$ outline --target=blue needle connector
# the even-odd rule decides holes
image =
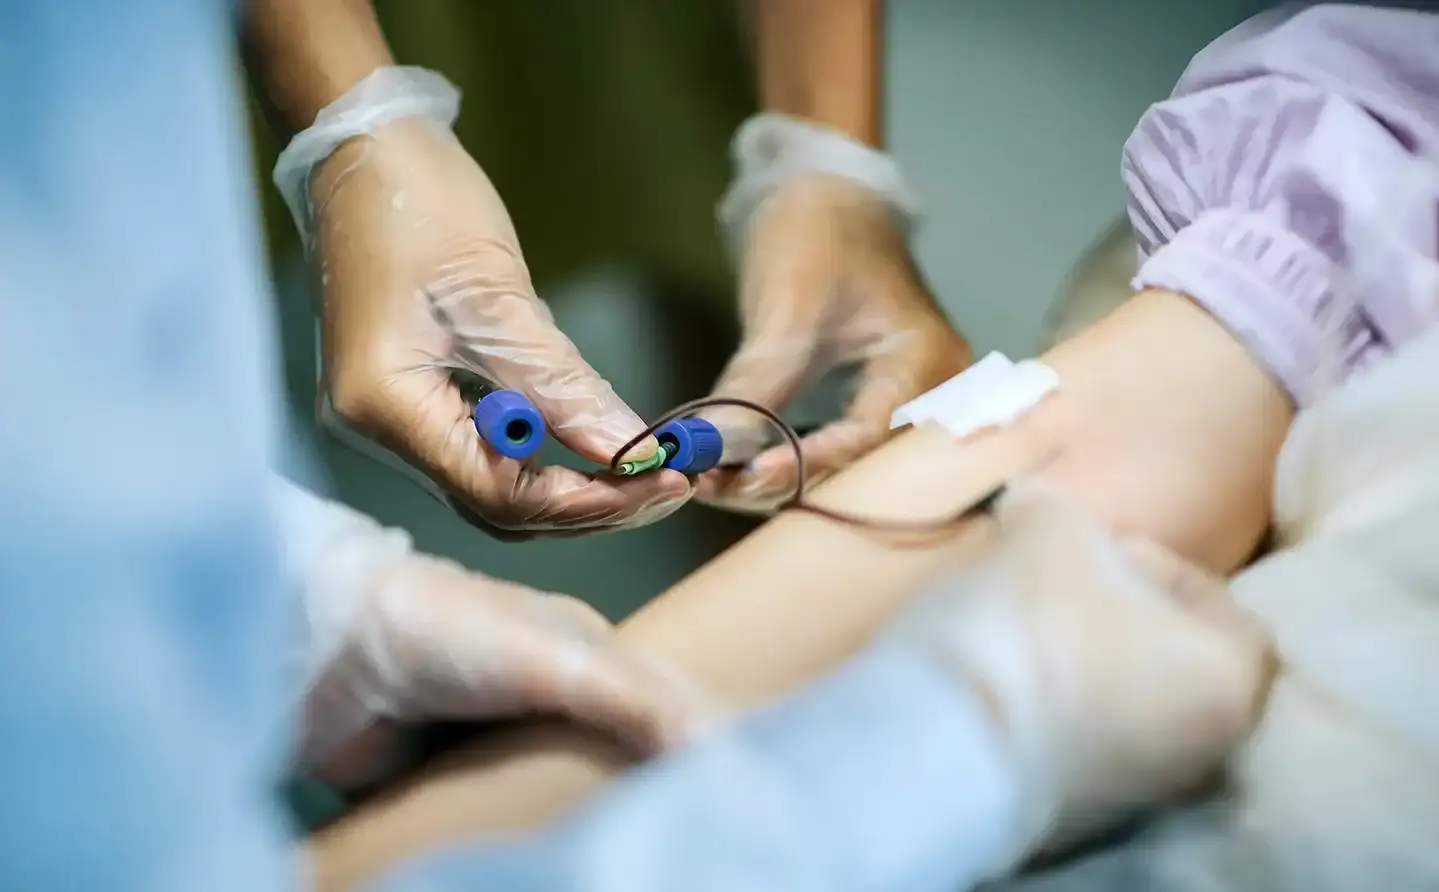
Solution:
[[[474,408],[473,419],[477,432],[491,447],[507,458],[522,460],[530,457],[542,447],[546,434],[546,427],[543,417],[530,400],[521,393],[511,390],[497,390],[489,393],[479,400]]]
[[[660,468],[674,470],[691,477],[704,473],[717,465],[723,453],[723,440],[720,431],[711,423],[703,419],[694,417],[672,420],[653,433],[660,448],[651,458],[621,463],[616,470],[623,475],[634,475]]]
[[[722,435],[714,425],[705,419],[692,417],[669,421],[654,434],[665,457],[662,467],[677,471],[688,476],[696,476],[713,468],[719,463],[724,448]]]

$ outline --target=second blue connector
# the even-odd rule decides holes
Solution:
[[[658,429],[654,434],[659,446],[657,453],[648,459],[623,463],[617,468],[621,474],[632,475],[662,467],[690,476],[696,476],[715,467],[719,462],[723,452],[723,440],[720,431],[710,422],[700,418],[684,418],[670,421]]]
[[[696,476],[714,468],[720,461],[723,451],[723,438],[716,426],[703,418],[691,417],[668,422],[657,431],[655,435],[661,450],[666,457],[662,467],[677,471],[688,476]]]

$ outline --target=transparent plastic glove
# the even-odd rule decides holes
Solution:
[[[1194,791],[1257,723],[1274,669],[1273,650],[1263,627],[1229,598],[1223,582],[1150,542],[1117,545],[1092,517],[1068,499],[1034,484],[1017,485],[997,505],[997,548],[989,563],[945,582],[898,617],[887,634],[890,643],[924,648],[987,697],[1012,748],[1025,791],[1027,819],[1015,845],[1015,859],[1102,831],[1141,807]]]
[[[372,740],[376,726],[424,720],[478,720],[534,713],[562,714],[612,733],[648,755],[680,742],[707,711],[696,689],[619,645],[607,620],[583,602],[483,576],[444,559],[413,552],[408,537],[338,503],[325,501],[288,483],[278,483],[277,492],[289,573],[303,602],[308,631],[301,654],[306,704],[305,762],[325,777],[354,787],[383,773],[388,752]]]
[[[733,148],[737,177],[718,212],[740,266],[741,346],[714,388],[714,394],[746,399],[779,411],[833,369],[858,363],[857,385],[842,416],[805,437],[804,451],[810,482],[821,480],[888,438],[892,410],[962,370],[972,359],[972,353],[941,312],[916,269],[906,241],[918,209],[891,158],[834,131],[769,113],[750,120],[736,136]],[[741,409],[721,409],[705,413],[726,435],[725,465],[742,464],[741,469],[721,469],[700,479],[700,499],[741,511],[769,511],[794,490],[796,463],[790,446],[764,449],[772,433],[762,418]]]
[[[322,286],[324,299],[323,350],[328,397],[342,422],[397,454],[439,483],[470,518],[499,531],[528,535],[641,525],[677,509],[689,496],[689,481],[672,471],[621,479],[505,460],[482,441],[451,371],[461,369],[530,397],[561,444],[590,461],[602,464],[645,426],[559,331],[530,279],[510,217],[491,183],[448,129],[458,113],[459,92],[439,75],[415,67],[378,69],[328,108],[284,150],[275,167],[275,181],[292,209]],[[635,459],[651,456],[658,447],[652,438],[630,453]]]

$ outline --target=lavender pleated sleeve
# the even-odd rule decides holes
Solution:
[[[1142,261],[1134,285],[1184,292],[1225,325],[1303,406],[1325,384],[1335,383],[1412,338],[1434,319],[1439,292],[1439,17],[1437,13],[1326,4],[1263,14],[1226,34],[1195,57],[1170,98],[1149,109],[1124,147],[1122,173]]]

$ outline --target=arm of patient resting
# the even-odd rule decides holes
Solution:
[[[894,647],[870,651],[790,701],[644,767],[560,826],[522,843],[474,844],[404,869],[376,888],[449,892],[476,887],[551,892],[594,892],[622,880],[625,892],[667,892],[694,887],[795,892],[895,889],[958,892],[1005,869],[1021,851],[1023,802],[1014,760],[1004,745],[985,699],[957,684],[953,674],[926,657]]]
[[[1281,389],[1210,316],[1179,295],[1149,291],[1044,358],[1060,374],[1061,389],[1015,425],[959,441],[931,427],[906,432],[815,491],[814,499],[832,507],[879,517],[922,519],[950,516],[1010,477],[1043,466],[1045,475],[1071,490],[1118,531],[1147,535],[1216,570],[1234,569],[1251,553],[1267,525],[1272,467],[1293,410]],[[920,584],[976,546],[979,532],[960,533],[950,545],[923,549],[902,548],[816,517],[791,513],[777,518],[640,611],[620,629],[631,646],[678,665],[735,705],[761,704],[825,672],[853,653]],[[446,767],[330,828],[312,841],[319,889],[344,889],[403,858],[462,838],[541,826],[591,793],[625,765],[619,752],[600,738],[569,726],[549,724],[488,736]]]

